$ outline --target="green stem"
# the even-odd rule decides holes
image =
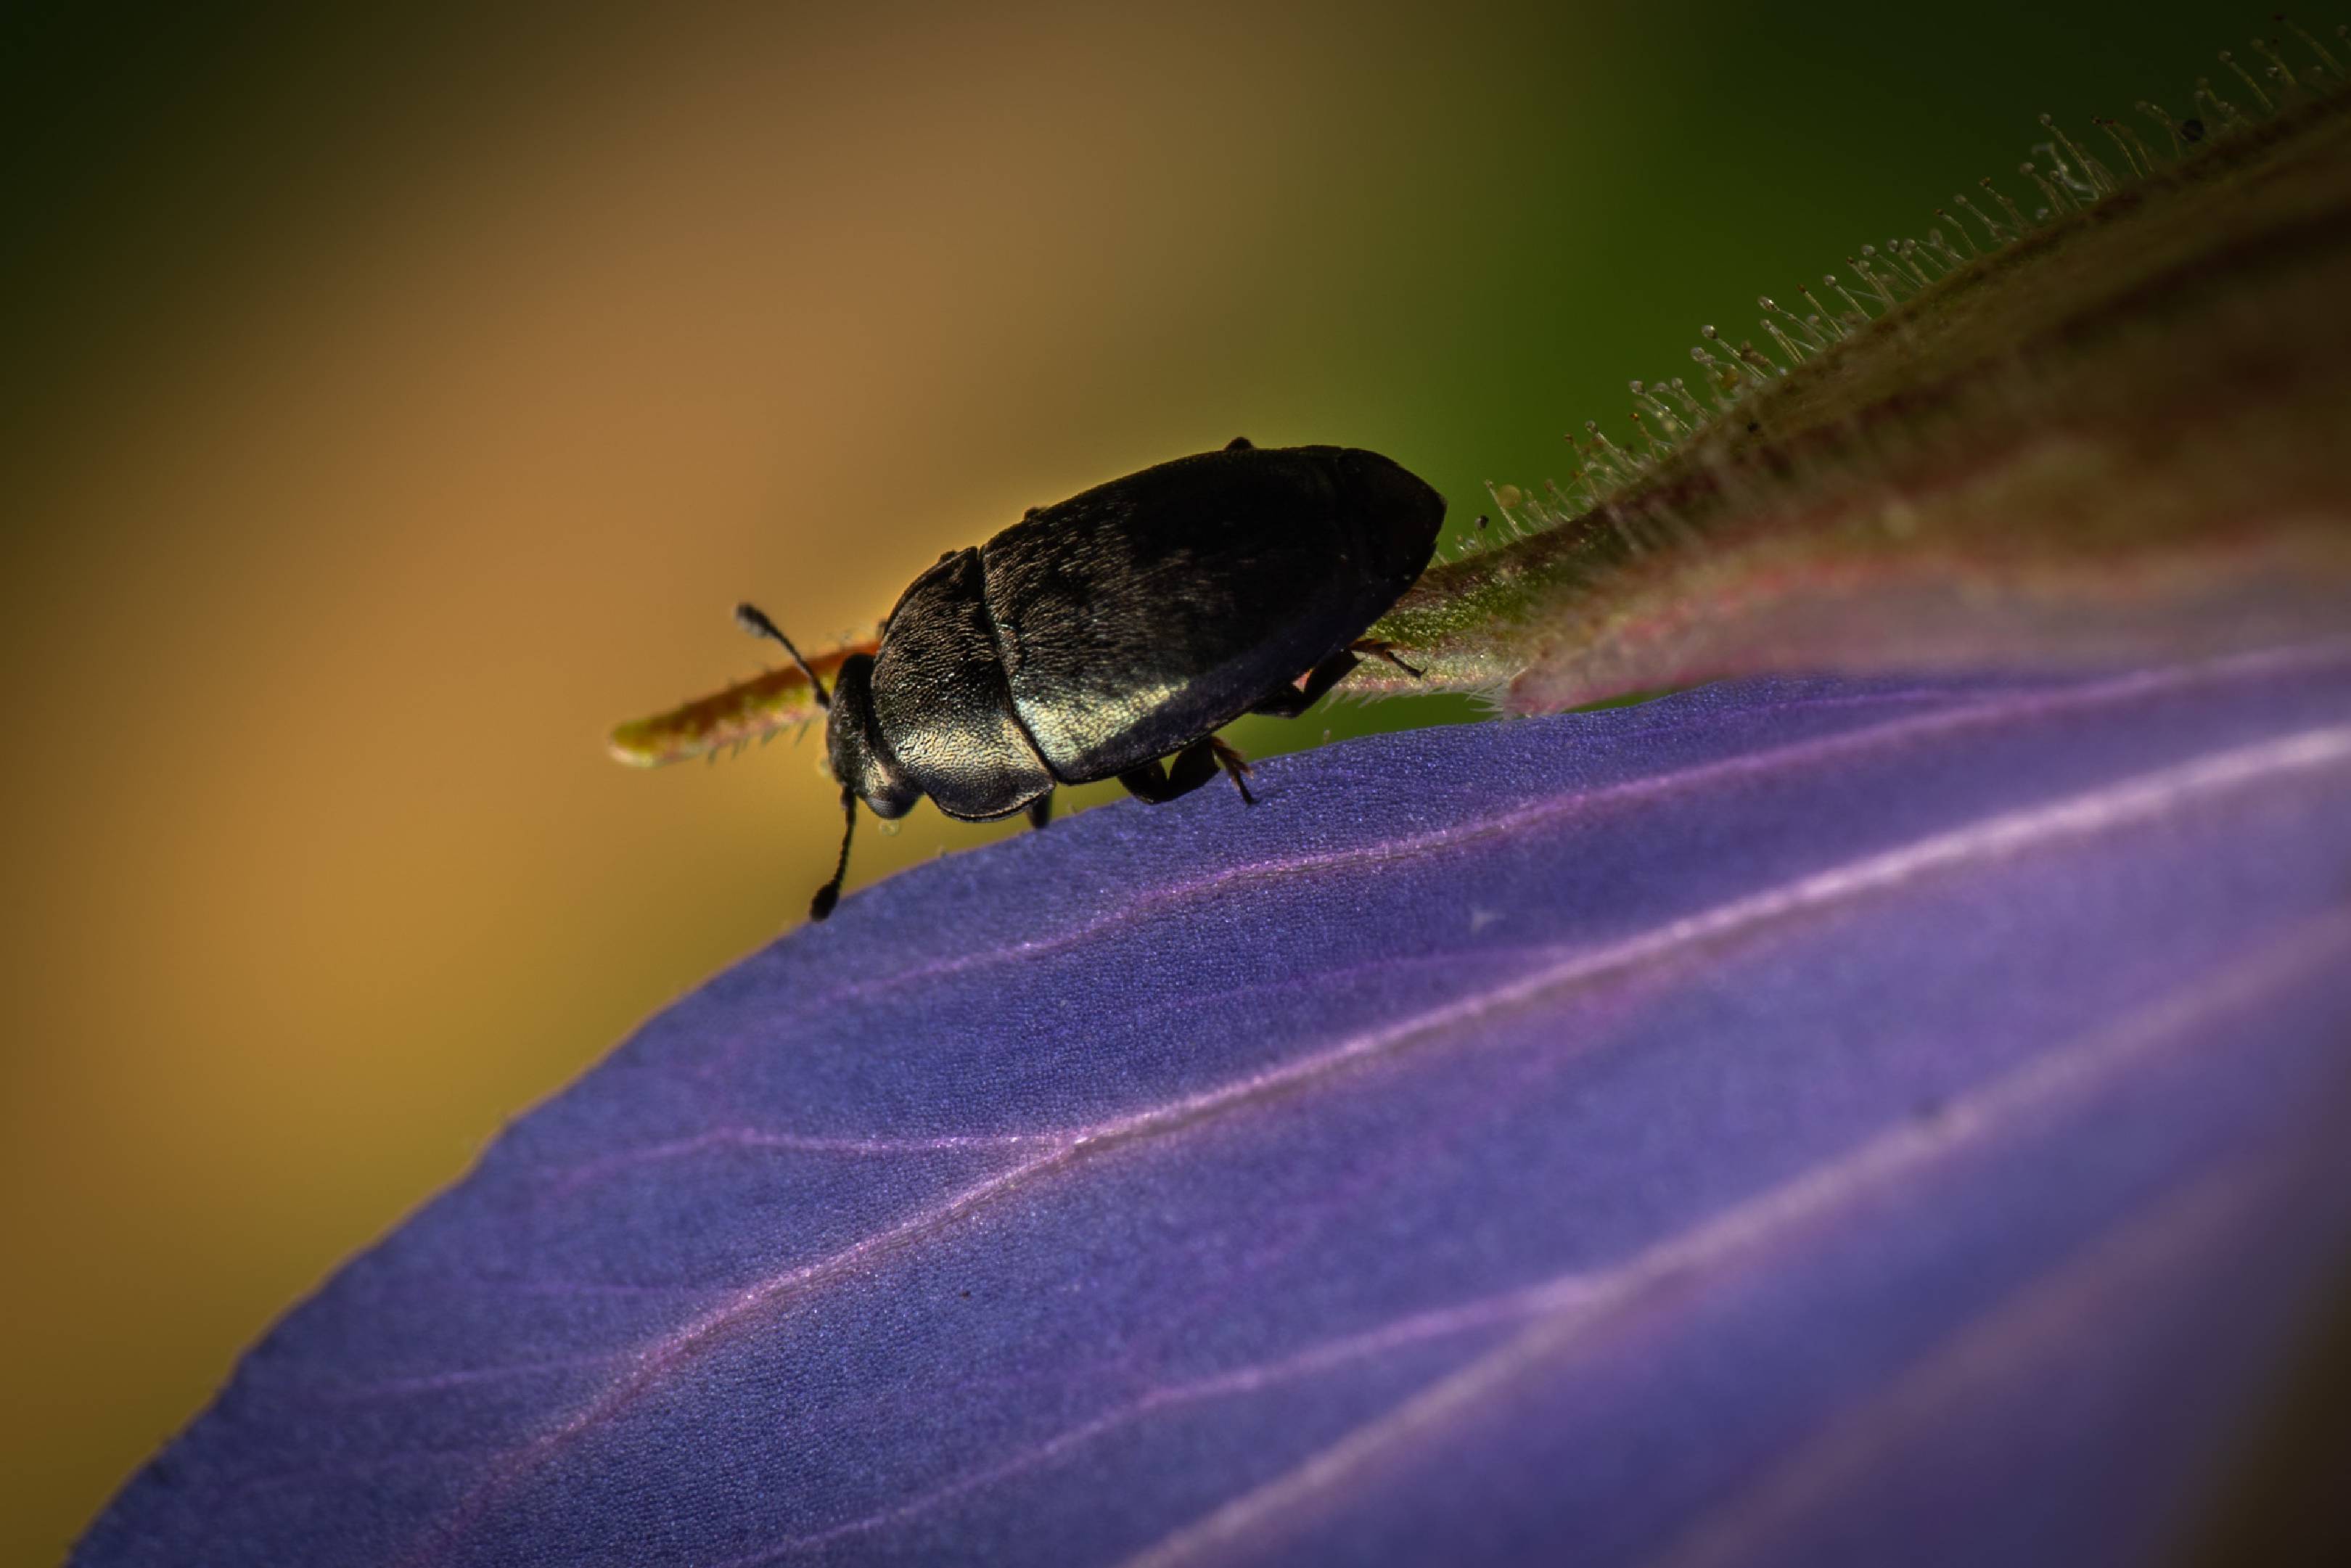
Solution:
[[[1432,569],[1372,632],[1430,671],[1422,684],[1377,667],[1350,680],[1364,692],[1485,691],[1511,711],[1545,711],[1729,674],[1798,669],[1871,670],[2179,656],[2351,628],[2351,97],[2339,90],[2236,132],[1980,256],[1762,385],[1583,510],[1532,508],[1548,528]]]

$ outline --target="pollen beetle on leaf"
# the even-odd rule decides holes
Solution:
[[[1364,450],[1328,446],[1259,449],[1238,439],[1224,449],[1160,464],[1031,512],[980,546],[949,552],[906,589],[883,627],[877,652],[845,659],[830,695],[789,639],[754,606],[737,608],[744,627],[783,644],[828,712],[826,747],[846,818],[838,866],[811,901],[810,918],[823,920],[839,899],[860,800],[883,820],[903,816],[925,794],[949,817],[979,821],[1025,810],[1038,828],[1049,820],[1053,789],[1114,777],[1145,801],[1173,800],[1226,769],[1247,800],[1246,762],[1212,732],[1247,712],[1298,716],[1368,654],[1403,664],[1385,646],[1358,641],[1427,566],[1445,511],[1442,497],[1392,460]]]

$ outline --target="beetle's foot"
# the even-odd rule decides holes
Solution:
[[[1351,652],[1384,660],[1416,679],[1422,678],[1426,672],[1408,664],[1397,654],[1393,644],[1378,641],[1366,639],[1355,642],[1351,646]]]
[[[1052,791],[1049,791],[1030,803],[1026,809],[1027,820],[1033,830],[1041,830],[1048,826],[1052,817],[1054,797]]]
[[[1250,707],[1249,712],[1292,719],[1301,715],[1361,663],[1353,652],[1342,648],[1327,657],[1307,673],[1302,686],[1286,681]]]
[[[1246,804],[1254,805],[1255,800],[1245,781],[1251,769],[1245,756],[1218,737],[1210,737],[1209,744],[1213,757],[1232,781]]]

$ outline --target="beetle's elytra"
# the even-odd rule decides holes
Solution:
[[[1368,653],[1402,664],[1384,647],[1358,640],[1418,577],[1430,559],[1446,507],[1441,496],[1392,460],[1367,451],[1322,445],[1262,450],[1238,439],[1224,449],[1160,464],[1031,512],[978,547],[950,552],[910,584],[883,626],[877,653],[846,659],[829,695],[787,637],[750,604],[737,610],[746,628],[783,643],[828,711],[826,746],[846,817],[839,865],[811,903],[811,918],[829,915],[842,883],[859,800],[884,820],[901,817],[926,794],[950,817],[978,821],[1024,810],[1042,828],[1055,787],[1115,778],[1144,800],[1172,800],[1226,769],[1247,800],[1244,761],[1212,733],[1246,712],[1298,716]]]

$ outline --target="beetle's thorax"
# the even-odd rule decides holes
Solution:
[[[843,661],[835,678],[826,731],[829,764],[836,779],[850,788],[880,819],[896,819],[909,812],[921,795],[883,738],[872,709],[871,679],[874,660],[871,655],[855,654]]]
[[[951,817],[982,821],[1016,811],[1051,790],[1056,781],[1015,713],[987,601],[981,551],[968,549],[949,553],[912,582],[888,617],[868,680],[872,715],[869,734],[908,782]]]

